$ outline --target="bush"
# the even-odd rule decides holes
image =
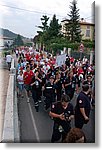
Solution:
[[[73,51],[77,50],[76,51],[79,49],[80,43],[66,43],[68,44],[64,43],[53,43],[49,45],[48,48],[48,49],[52,49],[54,52],[55,55],[58,51],[64,50],[62,49],[65,47],[68,49],[69,48],[73,49],[71,50]],[[95,46],[94,42],[83,42],[85,48],[85,52],[87,48],[93,49]]]

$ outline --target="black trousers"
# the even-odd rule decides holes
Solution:
[[[66,94],[70,97],[70,100],[73,98],[75,90],[72,90],[68,91],[70,90],[65,90]]]
[[[45,101],[46,109],[50,108],[51,107],[53,102],[55,102],[55,97],[54,93],[49,95],[45,93],[45,98],[46,96]]]
[[[82,129],[82,128],[84,124],[85,123],[81,120],[75,120],[75,127],[78,128]]]
[[[39,97],[39,90],[36,90],[32,89],[31,92],[32,92],[32,96],[33,98],[36,111],[38,111],[39,107],[39,101],[38,103]]]
[[[8,66],[9,72],[11,67],[11,62],[8,62]]]
[[[62,142],[66,138],[66,136],[68,133],[70,131],[71,127],[70,127],[70,124],[67,125],[65,128],[63,127],[63,131],[62,132],[59,132],[59,126],[60,126],[59,124],[56,123],[55,122],[53,127],[53,133],[52,133],[51,143],[55,143],[55,142],[58,142],[61,139]],[[62,139],[61,138],[62,138]]]

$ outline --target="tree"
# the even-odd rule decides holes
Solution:
[[[53,17],[51,21],[50,22],[49,27],[48,24],[49,17],[45,16],[42,16],[41,21],[42,21],[42,25],[37,27],[41,29],[41,31],[37,31],[38,35],[39,36],[35,37],[34,38],[35,43],[41,43],[42,46],[45,47],[46,51],[48,49],[50,44],[56,42],[60,41],[60,38],[62,38],[61,35],[60,31],[61,27],[62,26],[58,23],[58,19],[56,19],[56,15],[53,15]]]
[[[58,19],[56,19],[56,15],[54,14],[52,19],[50,23],[48,31],[49,35],[50,38],[57,37],[61,35],[60,31],[61,27],[62,26],[58,23]]]
[[[24,43],[20,35],[18,34],[16,39],[15,37],[14,44],[14,45],[19,46],[25,45],[24,44]]]
[[[42,23],[42,26],[38,26],[38,29],[39,27],[42,31],[43,32],[47,30],[48,28],[48,24],[47,26],[49,18],[50,17],[48,17],[45,15],[43,15],[41,19]],[[38,32],[39,32],[39,31],[38,30]]]
[[[79,10],[76,5],[77,5],[77,1],[75,0],[74,0],[71,2],[70,9],[71,9],[69,15],[68,13],[69,18],[68,23],[66,25],[66,30],[68,34],[68,39],[69,37],[70,41],[74,43],[75,42],[80,42],[81,40],[81,31],[79,21],[80,19]]]
[[[39,29],[40,27],[41,31],[37,31],[38,35],[38,41],[44,45],[46,43],[47,37],[48,23],[49,17],[48,17],[45,15],[43,15],[41,19],[42,23],[42,26],[38,26]]]

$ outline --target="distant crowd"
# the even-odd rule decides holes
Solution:
[[[63,93],[69,97],[70,101],[74,98],[74,95],[78,96],[78,95],[82,89],[82,86],[85,81],[89,88],[89,91],[87,95],[90,101],[91,106],[94,107],[95,105],[95,67],[94,65],[89,63],[89,61],[85,56],[81,59],[76,59],[72,57],[71,57],[66,54],[66,58],[65,63],[59,66],[56,62],[57,56],[53,56],[53,55],[47,52],[39,50],[37,50],[31,47],[19,47],[15,49],[14,50],[14,51],[16,55],[17,63],[18,61],[16,72],[17,70],[17,81],[18,95],[22,98],[24,97],[23,92],[24,88],[25,88],[27,96],[27,100],[28,104],[30,101],[30,97],[32,97],[34,102],[35,109],[38,113],[40,109],[39,104],[42,100],[42,95],[44,98],[44,109],[46,110],[50,109],[53,112],[54,108],[54,103],[61,101]],[[79,101],[80,104],[83,101]],[[50,114],[53,116],[53,113]]]
[[[61,65],[62,66],[57,66],[56,61],[56,57],[58,56],[51,56],[53,55],[46,52],[36,50],[31,47],[30,48],[26,47],[21,47],[16,49],[15,50],[16,56],[18,60],[17,71],[18,77],[18,84],[24,84],[27,90],[28,96],[29,98],[29,89],[32,88],[30,87],[39,89],[39,96],[38,96],[40,99],[42,88],[44,91],[45,87],[45,86],[52,77],[53,79],[54,87],[55,91],[53,92],[57,93],[53,95],[55,95],[54,100],[55,102],[55,99],[60,100],[61,96],[61,92],[62,94],[64,92],[70,96],[70,99],[72,99],[75,92],[78,93],[80,89],[81,83],[85,80],[87,80],[90,85],[91,91],[91,100],[94,99],[94,80],[95,70],[95,66],[94,66],[88,62],[90,61],[84,56],[81,61],[80,59],[76,60],[75,58],[69,57],[67,54],[65,64]],[[38,84],[36,81],[37,86],[33,85],[32,86],[33,78],[38,78]],[[23,81],[21,82],[19,82],[19,77],[22,76]],[[27,77],[26,75],[29,71],[31,75]]]

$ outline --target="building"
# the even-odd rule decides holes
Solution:
[[[12,46],[12,45],[14,41],[12,38],[8,37],[0,36],[0,49],[4,49],[4,48]]]
[[[80,25],[81,32],[82,38],[82,40],[88,40],[93,41],[94,40],[95,32],[95,25],[96,24],[87,22],[82,18],[80,22],[79,21]],[[63,36],[67,36],[66,27],[65,29],[65,24],[68,24],[69,20],[67,19],[65,19],[61,21],[62,29],[61,28],[61,33],[65,35]]]

